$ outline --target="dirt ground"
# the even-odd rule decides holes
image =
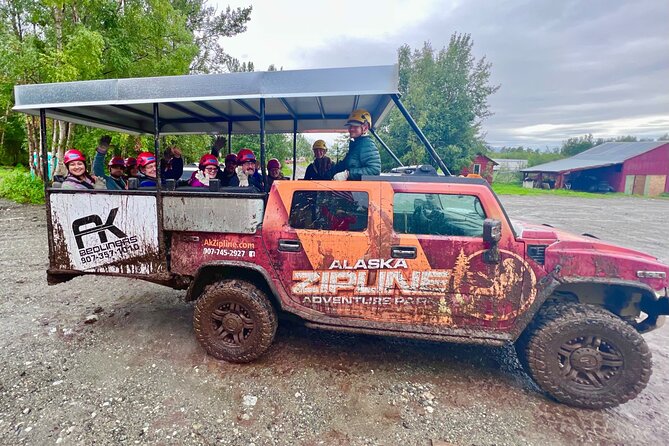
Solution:
[[[181,302],[184,293],[134,280],[88,276],[55,286],[46,286],[47,248],[44,208],[18,205],[0,199],[0,444],[53,444],[74,445],[109,444],[342,445],[531,445],[589,443],[610,444],[669,444],[669,354],[669,330],[666,326],[646,336],[654,357],[654,373],[646,390],[636,399],[618,408],[601,411],[578,410],[554,402],[541,393],[520,369],[512,349],[433,344],[363,336],[336,335],[307,329],[295,324],[281,323],[274,346],[260,361],[247,365],[235,365],[213,360],[198,346],[191,328],[192,305]],[[579,233],[586,232],[629,247],[642,249],[669,263],[669,243],[666,232],[669,201],[634,198],[588,199],[533,197],[501,197],[511,217],[550,224]]]

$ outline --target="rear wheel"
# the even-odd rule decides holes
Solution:
[[[277,327],[277,316],[266,295],[252,284],[239,280],[223,280],[207,286],[204,292],[196,302],[193,319],[196,336],[203,348],[212,356],[231,362],[243,363],[253,361],[263,354],[272,344]]]
[[[559,401],[574,406],[595,409],[611,407],[621,404],[637,396],[645,387],[651,375],[651,354],[642,336],[628,324],[603,308],[583,304],[560,303],[541,311],[536,322],[529,327],[518,342],[519,357],[530,375],[541,388]]]

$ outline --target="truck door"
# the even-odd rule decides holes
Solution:
[[[382,189],[382,221],[389,222],[381,231],[388,234],[381,250],[382,255],[392,259],[401,258],[406,260],[399,282],[387,281],[381,295],[392,295],[396,303],[395,307],[399,320],[407,320],[414,324],[455,328],[459,326],[487,329],[503,329],[510,328],[521,304],[534,296],[534,274],[523,258],[523,244],[517,242],[499,206],[492,195],[478,186],[458,184],[384,183]],[[503,227],[499,263],[484,263],[484,254],[490,247],[483,242],[483,223],[486,218],[494,218],[502,221]]]
[[[263,239],[273,267],[289,297],[288,305],[304,317],[314,319],[314,313],[334,317],[362,317],[378,296],[378,289],[373,285],[377,273],[368,269],[370,261],[379,257],[379,185],[374,183],[352,182],[280,182],[271,192],[263,225]]]

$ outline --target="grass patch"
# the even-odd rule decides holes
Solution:
[[[17,167],[15,168],[3,168],[0,168],[0,197],[6,198],[19,203],[44,204],[44,189],[43,182],[37,178],[31,178],[30,172],[24,168]]]
[[[546,189],[528,189],[516,184],[493,183],[492,187],[496,194],[501,195],[540,195],[563,196],[571,197],[594,198],[612,198],[624,196],[626,195],[619,193],[608,193],[604,194],[600,193],[594,193],[561,189],[554,189],[550,190]]]

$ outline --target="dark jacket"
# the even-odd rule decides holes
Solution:
[[[252,175],[248,178],[249,184],[249,192],[264,192],[264,188],[261,178],[259,182],[257,176]],[[230,179],[229,186],[232,187],[240,187],[239,180],[238,176],[236,175]]]
[[[375,144],[370,137],[365,135],[357,138],[349,143],[349,149],[344,159],[338,163],[328,171],[328,178],[332,178],[337,173],[347,170],[349,171],[349,180],[360,180],[362,175],[380,175],[381,171],[381,162],[379,152]]]
[[[327,172],[331,169],[332,165],[332,160],[328,157],[324,157],[320,159],[316,159],[307,167],[304,179],[307,180],[327,180],[332,178],[327,177]]]
[[[105,180],[107,190],[126,190],[126,183],[123,178],[115,178],[110,175],[105,175],[105,167],[104,163],[105,161],[106,153],[102,153],[96,150],[96,152],[93,163],[93,172],[95,176],[104,178]]]

